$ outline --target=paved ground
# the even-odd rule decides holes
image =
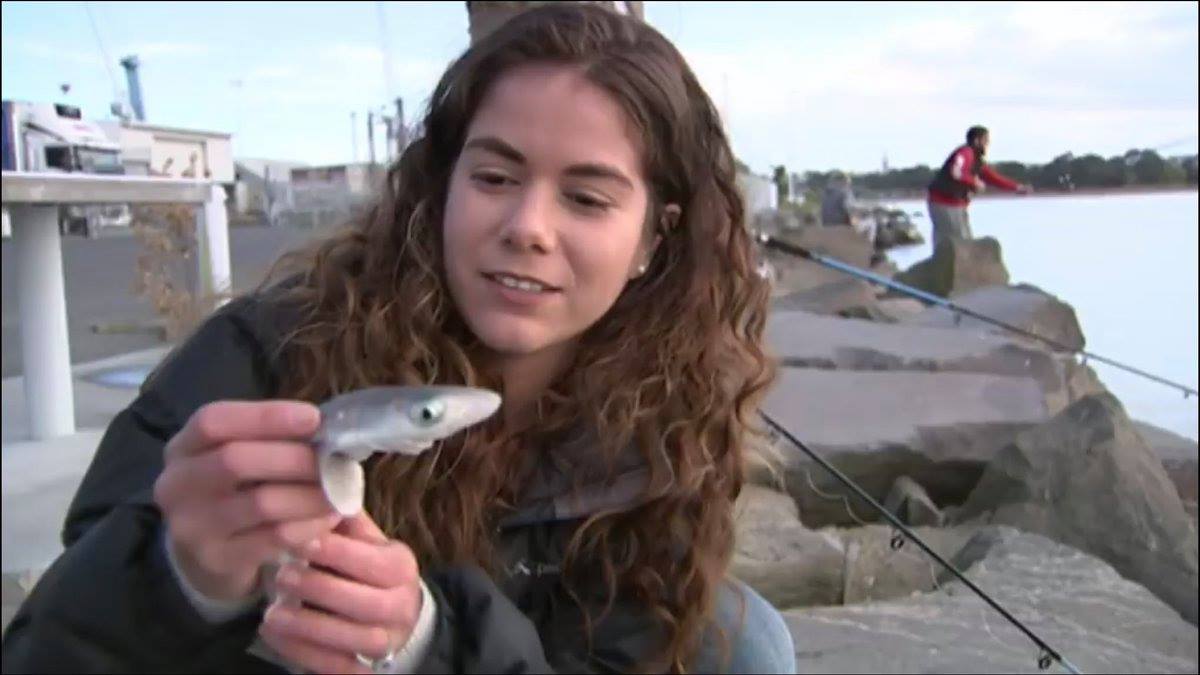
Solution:
[[[67,236],[62,243],[78,434],[45,442],[28,441],[23,387],[16,262],[11,239],[2,242],[2,375],[3,413],[0,418],[3,441],[3,576],[3,608],[0,623],[5,628],[40,573],[61,551],[57,533],[68,505],[110,418],[133,399],[134,391],[102,387],[90,379],[95,373],[126,365],[152,367],[170,347],[152,333],[95,334],[92,325],[119,322],[148,322],[156,317],[148,302],[134,296],[131,288],[140,243],[127,233],[117,232],[94,240]],[[279,254],[302,243],[315,233],[309,231],[245,227],[230,229],[231,262],[234,288],[241,291],[255,285]]]
[[[0,468],[2,491],[0,559],[3,573],[3,610],[0,621],[5,627],[41,572],[61,551],[59,532],[67,508],[111,418],[133,399],[134,390],[103,387],[92,381],[96,374],[127,366],[149,368],[158,362],[168,349],[165,345],[73,367],[77,433],[47,441],[29,441],[22,377],[4,378],[0,384],[3,408],[0,417],[3,441]]]
[[[155,317],[149,303],[134,296],[131,289],[140,242],[126,233],[91,240],[74,236],[63,239],[64,270],[72,364],[76,364],[161,345],[155,334],[94,334],[92,325],[116,322],[147,322]],[[312,232],[261,227],[243,227],[230,229],[231,262],[234,287],[239,290],[253,287],[280,253],[306,240]],[[2,246],[2,377],[10,377],[21,373],[21,341],[18,317],[17,267],[11,240],[4,240]]]

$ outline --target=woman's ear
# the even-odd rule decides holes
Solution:
[[[681,213],[680,207],[675,204],[668,204],[664,209],[652,240],[646,247],[642,260],[635,269],[630,279],[639,277],[645,273],[654,255],[664,236],[669,234],[678,224]]]
[[[681,208],[676,204],[667,204],[664,208],[658,227],[659,234],[668,234],[677,227],[682,213]]]

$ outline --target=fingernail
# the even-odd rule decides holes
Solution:
[[[264,615],[264,621],[276,626],[284,626],[290,618],[290,614],[286,609],[282,608],[280,604],[276,603],[269,607]]]
[[[298,427],[308,428],[317,424],[319,420],[320,412],[315,406],[306,404],[296,406],[291,410],[290,415],[291,422]]]
[[[318,538],[307,543],[303,548],[306,557],[311,557],[319,551],[321,547],[321,540]]]
[[[295,570],[284,567],[286,568],[281,568],[277,575],[276,580],[278,584],[286,586],[294,586],[299,582],[300,578],[299,574]]]

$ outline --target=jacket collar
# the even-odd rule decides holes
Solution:
[[[577,432],[573,436],[537,455],[527,486],[514,511],[500,520],[501,529],[533,524],[574,520],[602,513],[619,513],[631,510],[664,493],[675,481],[669,462],[663,462],[667,468],[666,484],[654,488],[650,486],[652,471],[634,442],[629,443],[610,465],[602,459],[599,444],[594,434],[589,432]]]

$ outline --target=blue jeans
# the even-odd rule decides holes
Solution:
[[[690,672],[702,673],[796,673],[795,652],[792,637],[780,613],[760,595],[741,581],[729,579],[719,589],[715,608],[716,622],[725,632],[728,650],[723,652],[718,636],[714,634],[707,635]]]

